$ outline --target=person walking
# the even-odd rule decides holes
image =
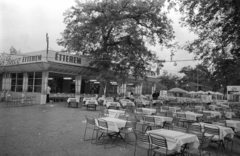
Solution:
[[[208,106],[211,105],[212,101],[212,97],[210,93],[209,92],[206,98],[206,103]]]

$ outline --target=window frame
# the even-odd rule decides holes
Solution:
[[[30,93],[41,93],[42,87],[42,83],[40,83],[40,85],[37,85],[35,84],[36,80],[40,80],[42,82],[42,72],[27,72],[28,81],[27,86],[27,92]],[[41,77],[39,78],[38,76],[36,79],[36,73],[41,73]],[[34,77],[30,78],[29,77],[30,74],[29,73],[30,73],[34,75],[32,76]],[[32,79],[32,81],[31,85],[29,85],[29,80]],[[40,90],[39,91],[35,91],[38,90],[35,88],[40,87]],[[33,87],[32,88],[30,91],[29,87]]]
[[[23,92],[23,88],[24,82],[23,84],[24,77],[24,73],[12,73],[10,74],[11,78],[11,91],[14,92]],[[20,85],[18,85],[19,80],[22,80]],[[19,75],[22,74],[22,78],[19,78],[18,75]],[[15,83],[13,86],[13,80],[16,80],[14,81]],[[14,79],[13,74],[15,74],[15,78]],[[18,90],[18,87],[20,87],[20,90]]]

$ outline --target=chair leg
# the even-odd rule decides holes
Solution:
[[[88,124],[86,124],[84,135],[84,141],[88,141],[85,139],[87,127]]]

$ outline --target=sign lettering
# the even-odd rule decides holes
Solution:
[[[11,56],[9,55],[7,56],[6,56],[0,59],[0,66],[16,65],[18,65],[20,62],[21,58],[11,58]]]
[[[57,51],[55,55],[55,60],[58,61],[72,63],[77,64],[81,64],[81,58],[73,56],[70,56],[58,53]]]

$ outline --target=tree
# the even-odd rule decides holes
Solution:
[[[166,71],[165,71],[162,73],[164,74],[159,77],[161,79],[161,83],[166,86],[168,90],[177,86],[178,82],[180,78],[181,77],[179,77],[176,75],[174,75],[170,73],[170,74]]]
[[[193,41],[188,43],[186,47],[188,51],[196,54],[196,58],[202,60],[206,64],[216,63],[220,59],[227,59],[235,57],[240,58],[240,28],[239,30],[240,22],[240,0],[203,0],[199,1],[193,0],[176,0],[179,1],[180,9],[179,9],[183,16],[181,19],[183,26],[189,26],[190,30],[191,31],[198,35],[198,38]]]
[[[230,85],[240,85],[240,72],[239,65],[240,67],[240,62],[239,60],[227,59],[221,59],[223,60],[218,60],[216,63],[216,68],[219,70],[214,71],[213,74],[213,79],[212,83],[215,91],[219,90],[222,87],[224,87],[224,93],[226,93],[227,86]]]
[[[10,55],[14,55],[18,53],[21,53],[20,50],[18,52],[12,45],[10,49],[9,52],[10,50]]]
[[[206,86],[212,87],[212,75],[211,70],[207,67],[209,66],[199,64],[194,68],[190,67],[192,66],[183,67],[179,72],[185,74],[181,79],[181,83],[187,83],[192,82]]]
[[[164,0],[107,0],[92,0],[83,3],[76,0],[76,6],[71,8],[65,12],[64,16],[65,16],[64,22],[67,26],[62,35],[62,39],[58,39],[58,44],[64,47],[64,51],[73,52],[87,56],[92,59],[91,65],[96,69],[96,73],[100,76],[102,80],[108,83],[110,79],[105,79],[106,75],[111,75],[111,79],[120,79],[125,81],[130,72],[136,79],[140,77],[145,78],[148,70],[149,72],[151,63],[160,63],[155,53],[149,50],[146,46],[146,44],[151,45],[159,44],[167,47],[171,47],[170,41],[174,38],[171,22],[166,15],[167,14],[164,10]]]

